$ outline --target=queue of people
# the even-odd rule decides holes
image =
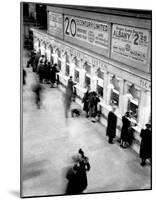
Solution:
[[[30,58],[27,63],[27,67],[28,69],[31,65],[33,72],[34,72],[38,74],[40,83],[50,83],[51,86],[49,87],[53,88],[55,86],[55,82],[57,87],[59,82],[58,80],[58,76],[56,75],[59,71],[57,65],[57,64],[52,65],[52,63],[48,61],[45,55],[41,55],[40,52],[38,52],[32,51],[30,57]]]
[[[40,107],[40,103],[42,87],[41,87],[40,83],[50,83],[52,88],[56,84],[58,87],[58,79],[56,78],[59,71],[56,64],[52,65],[46,58],[45,56],[38,53],[32,52],[30,58],[27,63],[27,67],[32,66],[33,70],[39,77],[39,81],[34,88],[34,91],[36,95],[36,104],[39,109]],[[101,100],[95,91],[90,91],[90,88],[88,87],[87,91],[86,91],[82,100],[83,105],[83,109],[86,113],[86,118],[91,118],[92,123],[97,121],[95,120],[100,117],[101,113],[98,108],[98,104]],[[147,159],[151,159],[152,150],[152,146],[151,125],[146,123],[146,128],[141,130],[140,137],[141,139],[140,150],[141,166],[145,166]],[[132,145],[133,139],[133,134],[134,130],[133,128],[136,124],[132,123],[131,118],[131,112],[126,112],[122,119],[122,125],[120,137],[120,147],[124,149]],[[114,105],[111,110],[108,114],[108,119],[107,124],[106,135],[108,139],[109,144],[113,144],[113,141],[116,136],[117,121],[117,117],[115,113],[117,107]],[[75,87],[74,87],[76,83],[72,80],[72,76],[70,76],[67,85],[64,95],[65,118],[68,118],[68,113],[70,109],[72,101],[75,101],[76,91]],[[27,72],[23,71],[23,86],[25,83],[25,78]]]
[[[141,130],[140,136],[141,140],[140,146],[140,150],[139,154],[141,159],[141,166],[145,166],[146,165],[146,161],[147,159],[151,160],[152,152],[152,139],[151,124],[148,123],[144,126],[146,126],[146,128]],[[133,127],[137,125],[131,121],[131,116],[130,112],[126,112],[124,116],[122,118],[122,125],[120,137],[120,147],[125,149],[126,148],[132,145],[134,137],[133,134],[134,130]],[[108,117],[107,125],[106,136],[108,136],[108,142],[111,144],[113,144],[113,140],[116,136],[117,121],[117,117],[115,113],[117,107],[113,106],[111,111],[109,112]]]
[[[92,122],[96,122],[96,118],[99,114],[100,111],[98,109],[98,104],[100,101],[100,99],[95,91],[90,91],[90,89],[88,88],[82,100],[83,104],[84,102],[83,109],[86,113],[86,116],[87,118],[90,117],[92,118]]]

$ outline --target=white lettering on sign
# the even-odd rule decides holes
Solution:
[[[62,14],[58,13],[56,13],[49,11],[48,14],[48,30],[49,34],[56,36],[60,38],[63,38],[63,19]]]
[[[133,60],[134,61],[139,63],[146,64],[148,59],[149,43],[149,37],[150,39],[149,31],[144,29],[140,29],[132,27],[125,26],[114,24],[113,23],[112,34],[112,53],[114,53],[121,57]]]
[[[145,89],[149,89],[147,90],[151,89],[151,83],[150,82],[143,79],[140,79],[140,86],[144,88]]]
[[[77,40],[80,40],[88,43],[89,44],[100,47],[104,49],[108,49],[109,47],[109,35],[110,27],[108,24],[101,22],[85,19],[74,17],[69,16],[65,16],[64,19],[64,32],[65,36],[71,37]]]

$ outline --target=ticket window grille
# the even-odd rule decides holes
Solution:
[[[104,72],[101,71],[100,68],[98,68],[96,73],[98,78],[97,85],[97,94],[101,97],[103,97],[103,86],[104,76]]]
[[[113,105],[119,106],[119,91],[115,90],[117,89],[112,89],[111,92],[110,104]]]
[[[74,81],[77,83],[79,83],[79,71],[76,69],[75,68]]]
[[[66,57],[65,58],[66,62],[66,66],[65,75],[68,76],[70,75],[70,65],[69,56],[66,52]]]
[[[58,57],[58,69],[61,70],[61,53],[58,49],[57,53]]]
[[[66,67],[65,74],[67,76],[69,76],[70,72],[70,67],[68,63],[66,63]]]
[[[91,66],[87,63],[85,63],[85,69],[87,74],[90,75],[91,73]]]
[[[97,94],[101,97],[103,97],[103,87],[102,87],[99,85],[97,85]]]
[[[131,113],[131,117],[136,120],[137,120],[138,116],[138,110],[140,95],[140,90],[135,87],[133,83],[132,85],[130,85],[128,89],[128,93],[132,94],[131,95],[131,99],[130,97],[128,101],[128,106],[127,110]]]
[[[128,102],[128,109],[127,109],[130,113],[132,118],[136,120],[137,120],[138,116],[138,101],[133,99],[129,99]]]
[[[85,88],[90,87],[90,81],[91,83],[90,77],[86,75],[85,78]]]

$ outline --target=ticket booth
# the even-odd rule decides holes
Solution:
[[[115,76],[114,74],[112,78],[111,77],[111,82],[112,86],[110,94],[110,105],[116,105],[118,108],[119,104],[119,97],[120,93],[119,82]]]
[[[85,80],[84,87],[86,88],[90,87],[91,83],[91,65],[89,65],[86,61],[84,64],[84,68],[86,72],[85,76]]]
[[[104,87],[103,89],[104,85],[104,72],[100,70],[102,69],[98,68],[96,71],[97,79],[97,89],[96,89],[98,96],[100,96],[102,99],[104,94],[103,93]]]
[[[65,75],[68,76],[70,75],[70,57],[68,53],[66,51],[65,56]]]

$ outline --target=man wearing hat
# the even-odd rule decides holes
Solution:
[[[144,126],[146,126],[146,128],[141,130],[140,136],[141,138],[140,150],[141,166],[145,166],[146,164],[146,159],[151,159],[152,151],[152,139],[151,128],[151,124],[148,123]]]

